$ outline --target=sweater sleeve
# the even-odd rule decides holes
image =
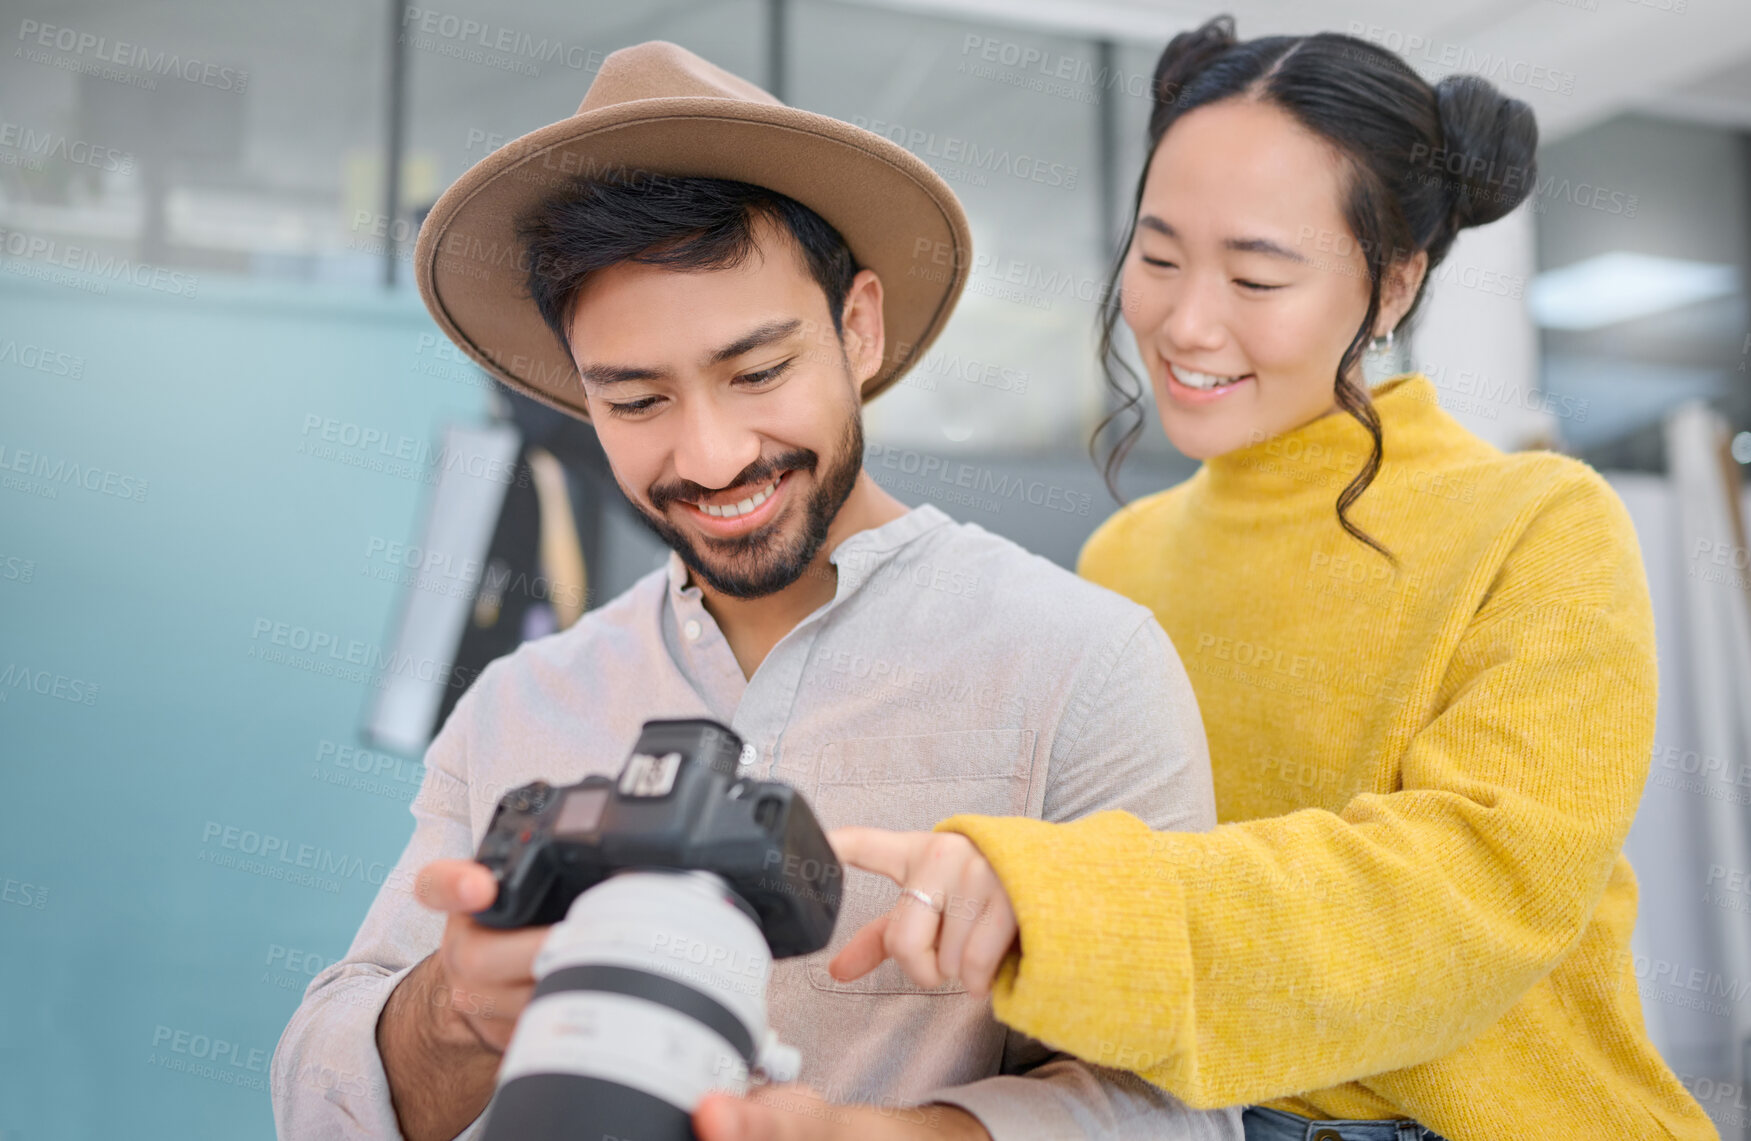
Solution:
[[[1221,826],[1208,834],[1155,833],[1127,812],[1105,812],[1065,825],[960,815],[936,826],[968,835],[994,865],[1016,908],[1022,943],[995,980],[994,1010],[1004,1023],[1093,1062],[1131,1070],[1198,1107],[1255,1102],[1359,1079],[1444,1056],[1490,1026],[1576,946],[1601,896],[1639,801],[1652,746],[1656,683],[1651,607],[1628,515],[1602,482],[1574,481],[1529,521],[1448,662],[1436,709],[1399,758],[1401,788],[1356,796],[1338,813],[1314,808]]]

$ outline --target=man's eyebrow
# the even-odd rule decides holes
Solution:
[[[707,366],[720,364],[755,349],[787,337],[803,326],[800,319],[793,318],[788,320],[775,320],[761,325],[734,341],[712,352],[704,361]]]
[[[759,326],[736,340],[710,353],[705,362],[707,366],[719,364],[762,346],[789,336],[802,326],[802,320],[793,318],[788,320],[775,320]],[[603,385],[619,382],[667,379],[670,375],[667,370],[649,367],[601,364],[593,364],[580,369],[580,377],[585,381]]]
[[[580,371],[582,380],[604,385],[620,382],[661,379],[668,375],[665,370],[643,367],[599,364],[587,366]]]
[[[1306,262],[1310,260],[1304,255],[1270,239],[1256,238],[1229,238],[1224,241],[1224,247],[1234,252],[1257,253],[1279,257],[1298,262]],[[1177,240],[1179,236],[1171,225],[1154,215],[1142,215],[1137,222],[1138,227],[1152,230]]]

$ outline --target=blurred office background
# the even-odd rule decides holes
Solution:
[[[411,286],[412,240],[425,207],[468,166],[507,141],[573,112],[605,52],[652,37],[674,40],[800,105],[888,134],[934,165],[965,200],[977,244],[972,281],[947,334],[911,378],[867,409],[871,470],[907,502],[929,501],[1066,564],[1112,505],[1086,453],[1106,401],[1092,353],[1094,307],[1142,158],[1149,74],[1166,38],[1222,10],[1236,13],[1242,35],[1339,29],[1387,44],[1428,76],[1479,70],[1537,110],[1544,138],[1536,193],[1509,218],[1460,241],[1399,364],[1427,371],[1453,414],[1500,447],[1564,449],[1607,471],[1635,514],[1659,614],[1663,674],[1659,742],[1630,848],[1643,888],[1635,967],[1651,1035],[1729,1137],[1751,1136],[1746,1047],[1751,1025],[1747,578],[1737,467],[1751,461],[1751,351],[1745,281],[1751,250],[1751,24],[1742,0],[1154,0],[572,0],[433,0],[442,7],[351,2],[0,0],[0,716],[0,1140],[272,1136],[264,1063],[311,975],[340,955],[408,834],[422,738],[454,697],[417,684],[385,709],[383,661],[481,662],[570,621],[658,564],[661,553],[608,486],[587,431],[507,400],[435,330]],[[930,458],[976,464],[987,488],[1023,476],[1060,489],[1048,509],[1019,496],[973,495],[922,475]],[[214,861],[250,834],[258,847],[319,850],[323,875],[278,879]],[[1152,415],[1124,478],[1131,496],[1173,484],[1194,468],[1166,445]],[[461,449],[517,473],[483,502],[440,472]],[[473,531],[445,533],[440,505],[472,503]]]

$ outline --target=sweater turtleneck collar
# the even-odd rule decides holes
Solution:
[[[1210,494],[1221,499],[1256,503],[1296,501],[1306,497],[1331,497],[1341,491],[1362,468],[1373,447],[1367,430],[1344,410],[1335,410],[1292,429],[1207,460],[1201,473]],[[1406,373],[1381,383],[1369,393],[1381,420],[1385,464],[1398,464],[1424,457],[1450,440],[1457,424],[1440,409],[1435,386],[1421,373]]]

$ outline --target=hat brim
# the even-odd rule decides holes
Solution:
[[[492,376],[537,400],[588,420],[587,406],[575,364],[546,325],[527,290],[528,257],[516,233],[517,222],[532,205],[581,176],[649,185],[660,194],[662,177],[709,177],[747,182],[785,194],[815,211],[842,235],[859,265],[875,272],[883,282],[885,338],[883,367],[862,386],[865,401],[894,384],[934,341],[950,317],[970,269],[971,239],[964,211],[944,180],[917,157],[891,141],[836,119],[781,105],[708,97],[641,99],[586,112],[516,139],[469,168],[438,200],[421,226],[414,255],[418,288],[429,311],[450,338]]]

